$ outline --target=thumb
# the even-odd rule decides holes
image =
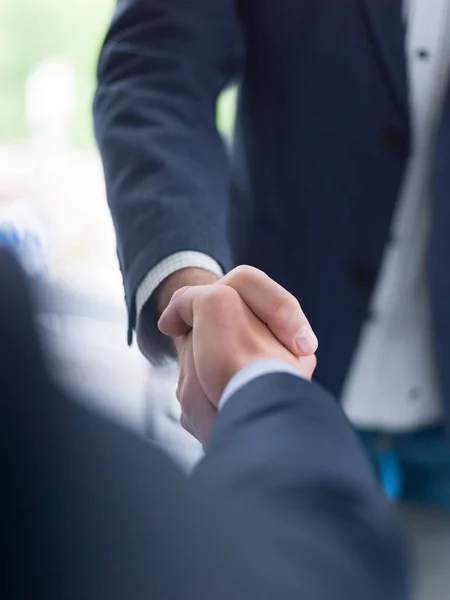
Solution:
[[[158,322],[158,327],[161,332],[167,336],[176,337],[185,335],[193,328],[194,320],[194,302],[203,295],[206,289],[210,287],[206,285],[200,285],[198,286],[187,286],[179,289],[173,296],[164,312],[162,314]]]

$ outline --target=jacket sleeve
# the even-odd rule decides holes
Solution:
[[[266,598],[299,598],[303,600],[364,599],[402,600],[408,597],[405,559],[401,539],[391,510],[380,490],[373,472],[355,435],[334,399],[318,386],[288,374],[273,374],[258,378],[242,388],[231,397],[219,414],[203,459],[192,476],[192,484],[208,490],[210,502],[216,500],[227,513],[223,518],[241,532],[240,560],[246,561],[249,579],[255,581]],[[269,570],[260,565],[271,565]]]
[[[219,416],[206,457],[190,482],[151,444],[62,393],[52,381],[37,333],[28,286],[15,260],[5,252],[0,252],[0,383],[0,447],[3,482],[0,497],[2,524],[0,550],[7,560],[0,579],[0,598],[152,599],[263,600],[405,600],[402,555],[395,526],[356,440],[332,399],[321,390],[291,375],[265,376],[249,384],[229,399]]]
[[[231,269],[232,261],[227,234],[229,172],[225,148],[216,128],[216,101],[219,94],[235,74],[236,66],[237,13],[234,0],[119,0],[101,52],[98,67],[98,86],[94,102],[94,121],[96,137],[104,166],[108,201],[116,230],[119,262],[123,274],[131,328],[135,323],[135,296],[138,285],[151,269],[169,255],[186,250],[202,252],[216,260],[225,271]]]

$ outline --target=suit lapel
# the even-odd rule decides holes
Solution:
[[[403,4],[406,0],[360,0],[364,18],[368,27],[368,31],[381,65],[386,77],[386,81],[392,93],[394,101],[401,111],[408,111],[408,89],[405,50],[405,25],[403,15]]]

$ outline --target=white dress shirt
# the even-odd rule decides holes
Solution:
[[[348,416],[357,426],[392,431],[406,431],[440,421],[442,409],[434,366],[430,321],[426,267],[430,203],[429,198],[429,183],[435,130],[439,119],[450,71],[450,0],[404,0],[404,14],[406,21],[405,51],[409,78],[411,118],[414,151],[411,156],[392,224],[392,242],[386,250],[380,274],[372,300],[373,319],[365,325],[344,386],[343,405]],[[203,268],[220,276],[223,274],[220,265],[210,257],[198,252],[179,252],[161,262],[146,276],[138,289],[136,303],[138,319],[143,306],[161,282],[177,270],[188,267]]]
[[[392,242],[386,249],[381,271],[372,301],[373,319],[365,325],[343,392],[343,406],[351,421],[360,427],[391,431],[407,431],[438,422],[443,414],[434,365],[427,279],[427,255],[430,214],[430,182],[435,133],[449,79],[450,61],[450,0],[409,0],[405,6],[405,16],[407,23],[405,45],[409,79],[413,149],[392,224]]]
[[[266,360],[262,359],[253,362],[248,365],[235,374],[226,387],[219,402],[218,409],[222,409],[225,404],[238,390],[259,377],[270,374],[285,373],[293,375],[302,378],[300,372],[287,363],[279,360]]]

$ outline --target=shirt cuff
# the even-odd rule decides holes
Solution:
[[[138,320],[143,307],[160,284],[168,277],[179,270],[187,268],[200,268],[208,271],[220,277],[224,275],[222,268],[214,259],[207,255],[196,251],[182,251],[169,256],[157,264],[145,277],[138,288],[136,296],[136,312]]]
[[[264,375],[280,373],[287,373],[298,377],[303,378],[299,371],[287,363],[277,360],[268,359],[264,360],[258,360],[251,363],[243,368],[230,380],[223,393],[218,406],[220,411],[227,401],[238,391],[243,387],[255,379]]]

